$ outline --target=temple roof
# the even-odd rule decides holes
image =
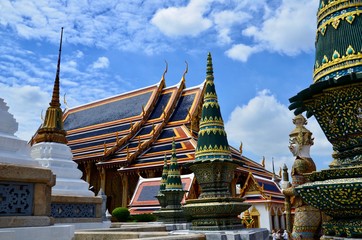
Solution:
[[[204,83],[197,86],[185,88],[185,73],[179,83],[173,86],[166,87],[164,76],[158,84],[114,96],[70,109],[65,112],[63,121],[67,134],[68,144],[72,150],[74,160],[78,163],[95,162],[97,167],[118,169],[119,173],[136,174],[153,169],[162,172],[165,155],[169,158],[172,148],[172,141],[175,140],[175,146],[177,161],[182,171],[184,164],[195,160],[195,152],[197,145],[199,127],[200,123],[204,92],[215,92],[215,90],[205,91],[216,86]],[[227,156],[239,162],[238,171],[245,174],[248,172],[271,179],[273,175],[261,165],[244,156],[241,156],[240,152],[227,144],[226,138],[222,147],[227,149]]]
[[[159,202],[155,196],[156,196],[160,188],[161,179],[160,177],[156,178],[144,178],[140,177],[137,184],[136,188],[129,205],[129,209],[131,214],[135,214],[150,213],[160,208]],[[194,174],[189,174],[187,175],[182,175],[181,178],[182,183],[182,187],[186,192],[181,202],[184,203],[187,198],[194,180]]]
[[[240,196],[245,198],[245,201],[251,203],[268,201],[269,202],[284,203],[284,196],[280,188],[276,182],[268,178],[262,177],[249,173],[248,177],[243,187],[242,185],[240,191]]]

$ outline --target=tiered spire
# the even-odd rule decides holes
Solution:
[[[66,136],[66,132],[63,128],[62,113],[61,105],[59,99],[59,87],[60,83],[59,76],[60,71],[61,49],[62,45],[63,27],[61,30],[61,34],[59,51],[57,67],[56,75],[54,83],[52,98],[51,102],[49,103],[50,107],[48,107],[44,121],[43,125],[41,127],[38,131],[34,140],[34,143],[47,142],[54,142],[66,144],[67,142]]]
[[[164,162],[162,174],[160,188],[160,193],[166,189],[167,177],[168,177],[168,173],[167,158],[165,154],[164,161]]]
[[[195,156],[195,161],[211,160],[222,159],[222,160],[226,159],[231,160],[231,155],[229,145],[227,139],[226,133],[224,129],[224,124],[223,120],[221,116],[220,107],[218,103],[214,82],[213,70],[211,54],[209,52],[207,60],[207,73],[205,87],[204,98],[204,102],[202,108],[202,115],[200,121],[200,129],[198,135],[198,141]]]
[[[180,175],[180,171],[179,166],[177,162],[176,151],[175,142],[173,139],[172,146],[172,153],[170,161],[170,165],[168,170],[167,179],[165,190],[183,190],[182,185],[182,183]]]

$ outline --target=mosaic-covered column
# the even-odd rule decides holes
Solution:
[[[331,220],[323,222],[323,231],[326,238],[331,239],[335,237],[362,237],[362,108],[362,43],[361,39],[362,33],[362,8],[361,1],[351,0],[340,1],[320,0],[317,16],[316,51],[314,71],[314,83],[290,99],[291,104],[289,107],[296,115],[306,111],[306,117],[315,116],[327,138],[332,145],[334,151],[329,169],[312,173],[306,176],[310,182],[296,187],[296,192],[306,203],[317,208],[330,217]]]

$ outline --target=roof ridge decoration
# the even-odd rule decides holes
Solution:
[[[168,68],[168,64],[165,60],[166,63],[166,67],[164,71],[160,82],[158,87],[157,94],[150,106],[149,106],[146,111],[144,106],[142,106],[142,119],[133,125],[131,122],[130,133],[126,135],[120,139],[115,142],[114,146],[113,146],[104,153],[104,157],[108,157],[113,154],[114,154],[123,146],[127,143],[127,141],[134,137],[141,128],[146,124],[148,119],[156,105],[160,95],[165,86],[165,75],[167,72]],[[143,150],[146,146],[150,145],[145,143],[149,142],[151,141],[144,141],[140,146],[138,150],[129,156],[127,156],[127,161],[130,162],[138,156]],[[154,130],[153,129],[153,134],[155,134]],[[166,118],[165,115],[164,118]],[[151,140],[153,139],[152,137]]]
[[[152,134],[153,136],[148,140],[144,141],[138,150],[133,153],[127,160],[130,164],[132,162],[153,143],[157,140],[163,129],[167,124],[172,114],[173,113],[169,111],[173,109],[174,109],[178,102],[180,98],[185,87],[185,84],[183,79],[182,78],[180,84],[178,87],[176,95],[167,112],[164,110],[162,114],[163,118],[162,122],[156,126],[156,129],[153,128]],[[187,66],[183,76],[188,72],[188,64]],[[147,119],[150,114],[150,112],[149,112],[147,117]],[[162,88],[159,92],[161,93]],[[155,106],[157,102],[158,101],[156,101]],[[147,121],[143,122],[146,123]]]
[[[166,87],[165,78],[165,76],[168,71],[168,63],[165,59],[165,65],[166,63],[165,69],[162,75],[159,85],[162,86],[162,89]]]
[[[170,161],[170,165],[167,174],[167,179],[165,189],[167,191],[183,191],[182,183],[180,175],[180,170],[179,165],[177,161],[176,150],[175,140],[173,138],[172,147],[172,153]]]
[[[212,160],[210,161],[219,159],[224,160],[230,160],[232,159],[229,145],[227,139],[226,133],[224,129],[224,125],[221,114],[214,83],[213,69],[211,53],[208,53],[207,64],[207,72],[205,85],[204,92],[204,100],[202,108],[202,113],[200,121],[199,130],[198,140],[195,155],[195,161]]]
[[[249,172],[248,176],[242,189],[240,189],[240,196],[242,197],[254,186],[255,189],[260,192],[260,194],[263,198],[267,198],[266,197],[263,187],[259,185],[259,184],[251,172]]]
[[[185,61],[186,67],[186,68],[181,79],[180,86],[182,84],[183,85],[183,89],[186,88],[185,84],[186,80],[185,77],[188,72],[188,65],[187,61]]]
[[[62,122],[63,114],[59,98],[59,93],[60,77],[59,79],[60,71],[60,67],[61,55],[63,32],[63,26],[61,29],[61,33],[59,51],[58,58],[56,75],[53,89],[52,98],[48,108],[42,125],[35,135],[36,135],[33,140],[33,143],[48,142],[53,142],[65,144],[67,143],[66,132],[63,127],[63,120]]]

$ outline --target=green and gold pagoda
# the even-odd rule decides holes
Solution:
[[[195,156],[195,160],[189,164],[189,168],[193,171],[201,188],[201,193],[198,199],[187,200],[183,208],[186,215],[192,219],[192,230],[220,230],[237,229],[241,228],[241,224],[240,220],[237,216],[251,206],[243,202],[244,200],[240,198],[234,198],[231,194],[231,183],[234,177],[234,173],[239,163],[232,159],[230,150],[219,105],[215,89],[211,54],[209,52],[207,62],[207,73],[204,94],[204,99],[199,128],[197,146]]]
[[[165,190],[167,181],[168,172],[167,159],[166,154],[165,154],[163,170],[162,172],[160,188],[158,193],[156,196],[160,204],[162,210],[163,209],[167,206],[165,198],[165,194],[164,196],[163,191]]]
[[[184,214],[181,208],[181,202],[183,198],[186,191],[183,188],[180,174],[180,170],[176,155],[176,145],[173,139],[172,146],[172,152],[170,161],[170,165],[171,166],[167,167],[167,159],[165,156],[165,160],[161,182],[159,194],[156,196],[160,202],[161,208],[159,211],[154,212],[158,217],[160,221],[167,223],[179,223],[186,222],[186,219],[184,218]]]
[[[296,187],[297,194],[301,196],[303,200],[312,206],[318,208],[331,219],[323,221],[323,231],[326,239],[333,239],[337,237],[362,237],[362,39],[362,14],[362,0],[320,0],[317,16],[316,51],[316,56],[314,70],[314,83],[290,99],[291,104],[289,108],[297,115],[305,111],[308,118],[314,115],[329,141],[333,146],[334,153],[332,154],[333,160],[328,169],[306,175],[310,182]]]

